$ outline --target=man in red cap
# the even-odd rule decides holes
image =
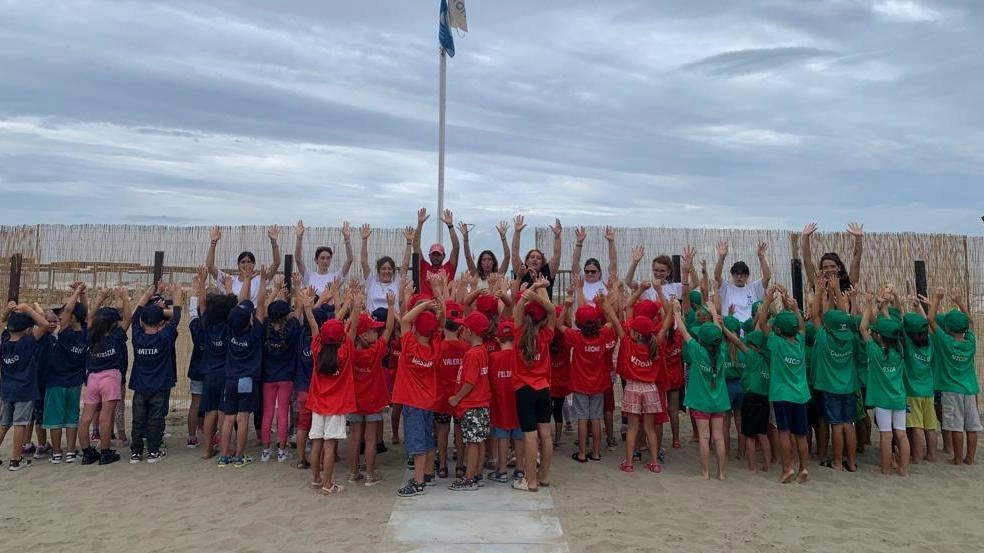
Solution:
[[[455,278],[459,252],[459,240],[453,225],[453,213],[449,210],[445,210],[441,217],[441,222],[447,226],[452,246],[450,255],[445,263],[446,255],[444,246],[439,243],[435,243],[429,247],[428,256],[424,257],[421,247],[421,235],[424,224],[429,218],[426,208],[421,208],[418,212],[416,230],[413,243],[413,251],[420,257],[419,274],[420,292],[429,296],[434,296],[429,279],[432,275],[442,273],[446,275],[449,282]]]

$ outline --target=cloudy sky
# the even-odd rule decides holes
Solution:
[[[468,0],[470,33],[456,40],[457,56],[448,63],[447,205],[488,234],[494,222],[522,211],[538,226],[557,216],[568,223],[628,226],[702,226],[800,229],[810,219],[831,230],[860,219],[870,231],[984,232],[984,109],[984,3],[974,0],[647,0],[536,2],[525,0]],[[436,209],[438,0],[150,1],[0,0],[0,224],[121,222],[193,225],[305,222],[333,226],[343,219],[386,227],[410,224],[418,206]]]

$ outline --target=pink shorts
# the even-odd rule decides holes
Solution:
[[[708,413],[691,408],[690,412],[692,416],[695,420],[702,420],[723,419],[725,414],[726,413]]]
[[[656,384],[636,381],[631,380],[627,380],[623,393],[622,402],[622,408],[623,412],[631,414],[653,414],[660,413],[664,411],[661,395]]]
[[[85,390],[83,396],[83,404],[100,404],[107,401],[116,401],[122,399],[122,375],[120,371],[115,369],[110,369],[102,371],[88,374]]]

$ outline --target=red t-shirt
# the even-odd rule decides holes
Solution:
[[[440,332],[435,333],[431,340],[430,344],[422,344],[417,339],[417,335],[413,332],[407,332],[401,336],[401,349],[398,368],[395,380],[392,401],[399,404],[406,405],[426,410],[432,410],[438,397],[437,368],[440,345],[443,340]]]
[[[501,350],[501,346],[496,339],[492,338],[493,339],[486,339],[483,341],[483,345],[489,355],[496,352]]]
[[[617,369],[618,374],[624,378],[641,382],[656,383],[663,373],[661,356],[657,355],[655,359],[651,358],[648,344],[643,344],[636,342],[630,338],[628,328],[626,334],[619,346]]]
[[[579,394],[591,395],[604,392],[612,383],[610,375],[614,349],[617,341],[614,330],[608,326],[600,327],[598,336],[586,338],[578,329],[569,328],[565,333],[565,341],[572,347],[572,358],[570,384],[570,390]]]
[[[352,360],[357,408],[356,414],[366,415],[380,413],[389,403],[389,395],[387,390],[382,362],[387,352],[386,341],[380,340],[367,349],[357,349],[351,341],[347,341],[343,347],[347,350],[344,355]]]
[[[513,374],[513,385],[516,390],[528,385],[535,390],[539,390],[549,388],[550,370],[550,362],[549,345],[554,333],[553,327],[545,326],[536,334],[536,353],[533,363],[527,363],[520,346],[524,326],[516,326],[514,333],[515,354],[517,361],[516,369]]]
[[[571,362],[571,346],[566,343],[562,336],[556,336],[554,341],[560,340],[559,352],[551,352],[550,393],[551,398],[562,398],[567,396],[570,392]]]
[[[346,338],[340,347],[338,356],[339,370],[333,375],[329,376],[320,374],[318,370],[318,361],[322,346],[319,337],[315,336],[312,341],[312,349],[313,367],[311,381],[305,406],[314,413],[321,415],[342,415],[355,413],[357,409],[353,371],[350,357],[344,356],[346,348],[351,349],[350,340]]]
[[[489,383],[492,392],[491,423],[494,428],[510,430],[519,428],[515,399],[515,393],[513,385],[513,374],[518,360],[512,350],[501,350],[490,355]]]
[[[434,296],[429,280],[430,276],[442,273],[446,274],[449,282],[455,279],[455,268],[449,261],[439,267],[435,267],[425,260],[421,259],[419,263],[420,279],[420,293],[430,296]]]
[[[456,339],[444,339],[441,344],[437,374],[439,396],[434,408],[435,412],[441,414],[454,414],[454,409],[446,400],[460,388],[456,384],[464,353],[469,350],[469,345],[463,341]]]
[[[660,345],[660,351],[663,358],[663,362],[665,371],[665,390],[673,390],[683,388],[685,384],[682,355],[682,336],[679,331],[675,331],[672,338],[668,337],[666,341]]]
[[[469,383],[473,385],[472,390],[462,398],[460,403],[455,407],[455,417],[461,417],[467,409],[486,407],[490,407],[491,401],[491,391],[489,381],[489,363],[488,354],[482,344],[469,348],[464,355],[456,381],[456,393],[462,388],[464,384]]]

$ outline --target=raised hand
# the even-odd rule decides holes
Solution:
[[[453,225],[453,214],[451,210],[445,209],[441,215],[440,220],[446,225]]]
[[[413,240],[415,236],[415,228],[408,226],[403,229],[403,234],[405,238],[408,242]]]
[[[501,238],[505,238],[508,228],[508,221],[500,221],[496,228]]]
[[[514,229],[516,232],[520,232],[526,228],[525,221],[523,215],[516,215],[513,222],[514,224]]]
[[[227,274],[222,277],[221,283],[226,294],[233,294],[233,277]]]
[[[722,257],[726,257],[729,252],[729,247],[727,242],[717,242],[716,250],[718,255]]]
[[[768,244],[765,242],[759,242],[757,249],[757,255],[760,256],[764,256],[768,248]]]
[[[303,220],[298,220],[295,226],[294,230],[296,238],[303,238],[306,229],[304,225]]]
[[[115,292],[118,299],[122,301],[125,298],[129,298],[128,289],[124,286],[118,286],[115,288]]]
[[[395,304],[396,298],[395,294],[391,291],[386,292],[386,299],[388,307],[388,309],[392,310],[393,309]]]
[[[811,235],[817,230],[817,226],[815,222],[811,222],[804,226],[802,234],[807,237]]]
[[[689,245],[684,248],[682,256],[684,259],[688,260],[691,267],[693,266],[693,261],[696,255],[696,249]]]
[[[633,247],[631,251],[631,255],[632,261],[638,263],[643,259],[645,253],[644,246],[639,245],[634,247]]]
[[[344,221],[341,229],[341,233],[345,241],[350,240],[351,234],[351,229],[350,225],[348,221]]]
[[[606,300],[606,294],[600,288],[595,294],[595,295],[592,299],[592,303],[599,306],[604,304]]]
[[[211,242],[218,242],[222,237],[222,232],[219,226],[211,226],[209,233]]]
[[[458,224],[459,231],[461,232],[463,238],[468,237],[469,231],[469,225],[462,221]]]
[[[267,235],[271,242],[275,242],[278,240],[280,231],[278,225],[272,225],[267,228]]]
[[[946,295],[946,291],[943,287],[939,287],[934,290],[934,296],[938,301],[943,299]]]
[[[563,229],[559,218],[555,218],[555,224],[549,227],[553,233],[555,237],[560,237]]]
[[[417,218],[418,224],[422,224],[426,222],[429,218],[426,208],[420,208],[417,214]]]
[[[857,222],[853,222],[848,225],[847,230],[850,234],[856,237],[863,237],[863,224],[855,223]]]
[[[586,239],[587,235],[585,228],[583,226],[575,227],[575,238],[577,243],[582,243]]]
[[[736,310],[736,306],[733,302],[729,307],[728,310],[728,314],[729,316],[733,316],[735,314]]]
[[[607,241],[611,242],[615,242],[616,234],[614,228],[611,226],[606,226],[604,229],[604,236]]]
[[[583,277],[579,274],[572,274],[570,280],[571,284],[575,289],[583,287]]]
[[[291,281],[292,289],[297,290],[301,289],[302,279],[301,274],[297,272],[293,272],[291,277]]]

